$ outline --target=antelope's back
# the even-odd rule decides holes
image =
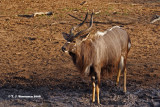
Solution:
[[[121,28],[117,26],[116,26],[106,30],[104,35],[102,36],[98,36],[94,44],[95,44],[95,48],[97,55],[96,53],[97,58],[95,59],[97,59],[97,63],[100,62],[102,61],[100,60],[105,60],[102,62],[109,63],[115,63],[119,60],[120,56],[124,54],[125,56],[127,52],[128,42],[128,36],[126,31]]]
[[[127,52],[128,45],[129,37],[126,31],[122,28],[118,26],[114,26],[116,27],[112,27],[112,28],[107,30],[107,33],[103,36],[105,36],[105,40],[108,40],[106,42],[110,41],[111,43],[109,44],[112,44],[111,48],[115,48],[118,52],[118,50],[121,51],[121,54],[126,54]]]

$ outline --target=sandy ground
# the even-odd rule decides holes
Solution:
[[[24,1],[16,0],[1,0],[0,3],[0,107],[53,107],[57,106],[62,107],[86,107],[90,106],[94,107],[98,106],[107,107],[151,107],[160,107],[160,29],[160,20],[152,24],[150,22],[156,15],[160,15],[160,0],[102,0],[88,0],[82,5],[82,0],[46,0],[48,1],[40,0],[22,0]],[[92,90],[90,78],[80,76],[77,70],[73,64],[70,57],[62,52],[61,48],[65,42],[61,34],[63,32],[68,32],[72,26],[81,22],[77,19],[83,19],[88,10],[92,11],[93,9],[97,13],[94,17],[94,24],[92,34],[99,30],[103,31],[116,25],[122,25],[131,37],[132,47],[127,60],[127,68],[128,72],[127,77],[127,94],[122,93],[123,87],[123,75],[120,79],[120,85],[115,87],[115,75],[111,78],[103,78],[101,84],[101,93],[100,91],[101,106],[91,102],[91,96]],[[22,17],[18,17],[18,15],[24,15],[32,14],[36,12],[47,12],[49,11],[53,12],[53,15],[49,16],[44,15],[30,18]]]

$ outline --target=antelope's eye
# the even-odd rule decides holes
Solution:
[[[74,40],[71,42],[76,43],[76,41]]]

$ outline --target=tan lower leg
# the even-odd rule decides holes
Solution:
[[[118,87],[120,75],[121,74],[121,70],[119,69],[117,76],[116,86],[117,85]]]
[[[99,95],[99,89],[100,91],[99,86],[100,85],[96,85],[97,98],[97,103],[100,104]]]
[[[92,82],[92,87],[93,85],[92,90],[92,102],[95,102],[95,82]]]
[[[122,91],[126,92],[126,75],[127,71],[125,67],[124,74],[124,90]]]

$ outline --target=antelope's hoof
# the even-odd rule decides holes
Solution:
[[[118,84],[120,83],[116,82],[116,86],[120,85]]]
[[[92,103],[95,103],[95,100],[92,100]]]

